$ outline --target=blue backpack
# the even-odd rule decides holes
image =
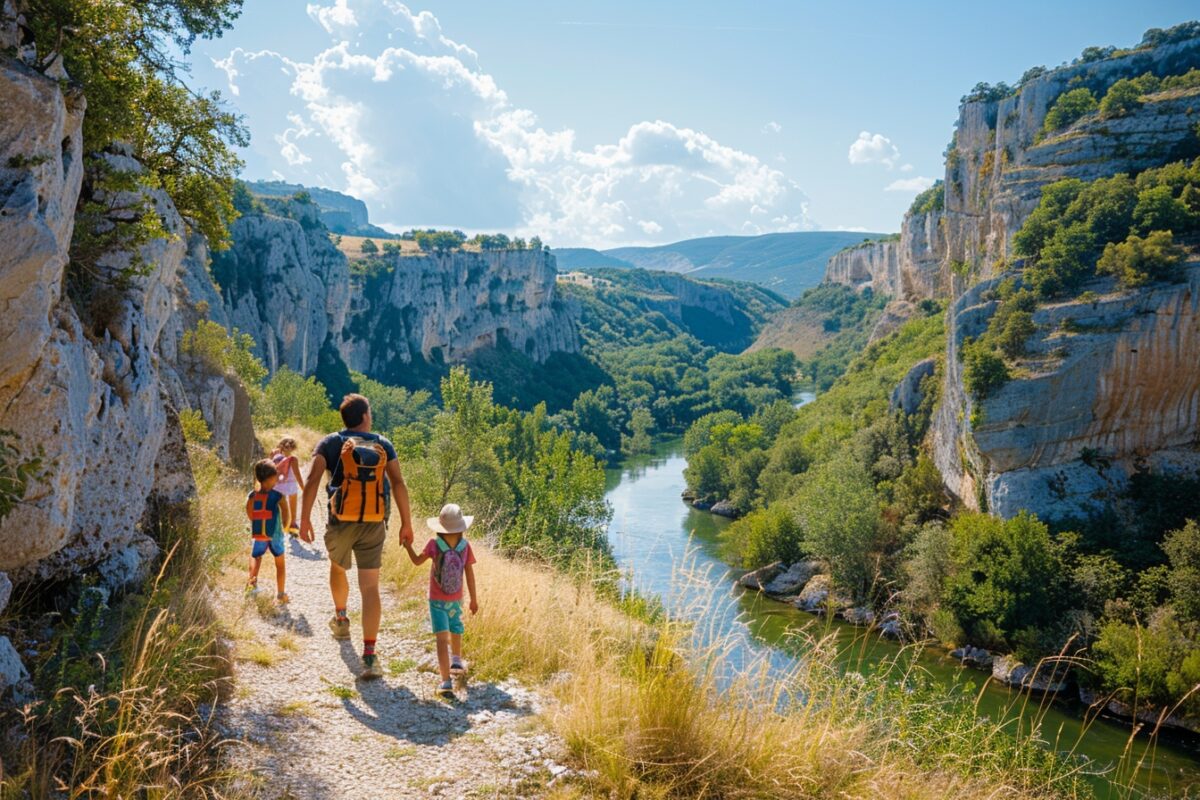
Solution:
[[[466,560],[467,541],[465,536],[461,537],[456,546],[452,547],[439,535],[436,539],[439,552],[434,573],[434,578],[441,591],[448,595],[454,595],[461,592]]]

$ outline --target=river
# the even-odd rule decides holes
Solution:
[[[614,511],[608,534],[616,559],[638,590],[660,597],[670,615],[693,622],[703,640],[729,642],[732,670],[763,657],[780,676],[794,665],[800,639],[788,633],[813,625],[818,634],[834,633],[839,638],[841,663],[860,670],[901,654],[901,646],[844,623],[822,619],[738,587],[718,552],[718,534],[730,521],[688,507],[679,497],[685,486],[683,470],[686,465],[679,441],[658,446],[654,455],[633,458],[608,472],[608,499]],[[1088,759],[1090,771],[1100,772],[1107,765],[1143,763],[1137,783],[1159,797],[1181,794],[1184,786],[1200,787],[1200,747],[1193,739],[1160,737],[1153,745],[1142,735],[1130,742],[1130,725],[1102,718],[1083,721],[1084,708],[1081,703],[1059,702],[1040,709],[1037,699],[985,680],[985,673],[964,669],[937,648],[927,648],[917,658],[932,679],[951,690],[969,681],[985,687],[979,694],[979,709],[994,720],[1019,718],[1028,725],[1031,715],[1038,714],[1043,737],[1057,749]],[[1119,796],[1105,776],[1091,778],[1100,798]]]

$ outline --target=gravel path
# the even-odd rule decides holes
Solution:
[[[247,776],[244,789],[261,798],[426,798],[539,797],[564,773],[562,743],[546,732],[539,716],[542,697],[516,683],[471,683],[452,704],[434,697],[436,662],[423,592],[401,597],[384,585],[383,622],[377,645],[386,676],[376,681],[359,680],[361,636],[357,587],[352,578],[350,605],[353,637],[348,641],[335,641],[326,624],[333,611],[328,588],[328,564],[319,530],[313,545],[289,537],[287,561],[289,606],[274,608],[262,598],[227,598],[237,639],[236,687],[220,722],[230,740],[233,767]],[[274,565],[265,558],[258,582],[267,598],[274,595]]]

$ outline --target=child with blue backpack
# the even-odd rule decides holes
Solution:
[[[427,525],[437,535],[429,541],[419,555],[409,541],[403,543],[413,564],[418,566],[428,560],[432,560],[428,597],[432,629],[436,637],[438,658],[441,681],[436,693],[440,697],[450,699],[454,698],[452,676],[465,675],[465,665],[462,658],[462,635],[464,631],[462,605],[464,577],[470,599],[469,608],[472,615],[478,611],[478,605],[473,567],[475,556],[464,534],[473,522],[473,516],[464,516],[458,504],[446,504],[437,518],[428,518]]]
[[[275,489],[279,476],[275,464],[268,458],[255,463],[254,472],[256,487],[247,495],[246,512],[251,524],[252,547],[247,588],[247,593],[257,593],[257,582],[262,556],[269,550],[274,558],[277,587],[276,601],[282,605],[290,601],[285,589],[285,552],[283,531],[291,519],[284,495]]]

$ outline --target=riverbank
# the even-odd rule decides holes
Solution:
[[[661,447],[655,455],[627,461],[622,469],[608,471],[609,499],[615,514],[609,534],[618,561],[638,590],[662,597],[669,613],[697,622],[698,631],[710,641],[721,638],[731,642],[730,660],[736,663],[768,658],[776,675],[785,675],[797,659],[807,658],[812,640],[821,640],[834,651],[839,670],[866,673],[890,666],[907,653],[913,667],[927,682],[972,704],[980,715],[992,719],[1007,730],[1044,732],[1047,746],[1077,763],[1099,796],[1125,797],[1125,785],[1131,782],[1160,796],[1175,796],[1200,780],[1200,753],[1189,739],[1161,735],[1151,742],[1144,734],[1133,738],[1130,725],[1097,716],[1097,712],[1077,703],[1052,703],[996,683],[973,670],[964,670],[940,648],[917,648],[878,636],[827,614],[819,617],[734,586],[735,575],[720,557],[719,538],[729,521],[691,509],[680,501],[685,463],[677,444]]]

